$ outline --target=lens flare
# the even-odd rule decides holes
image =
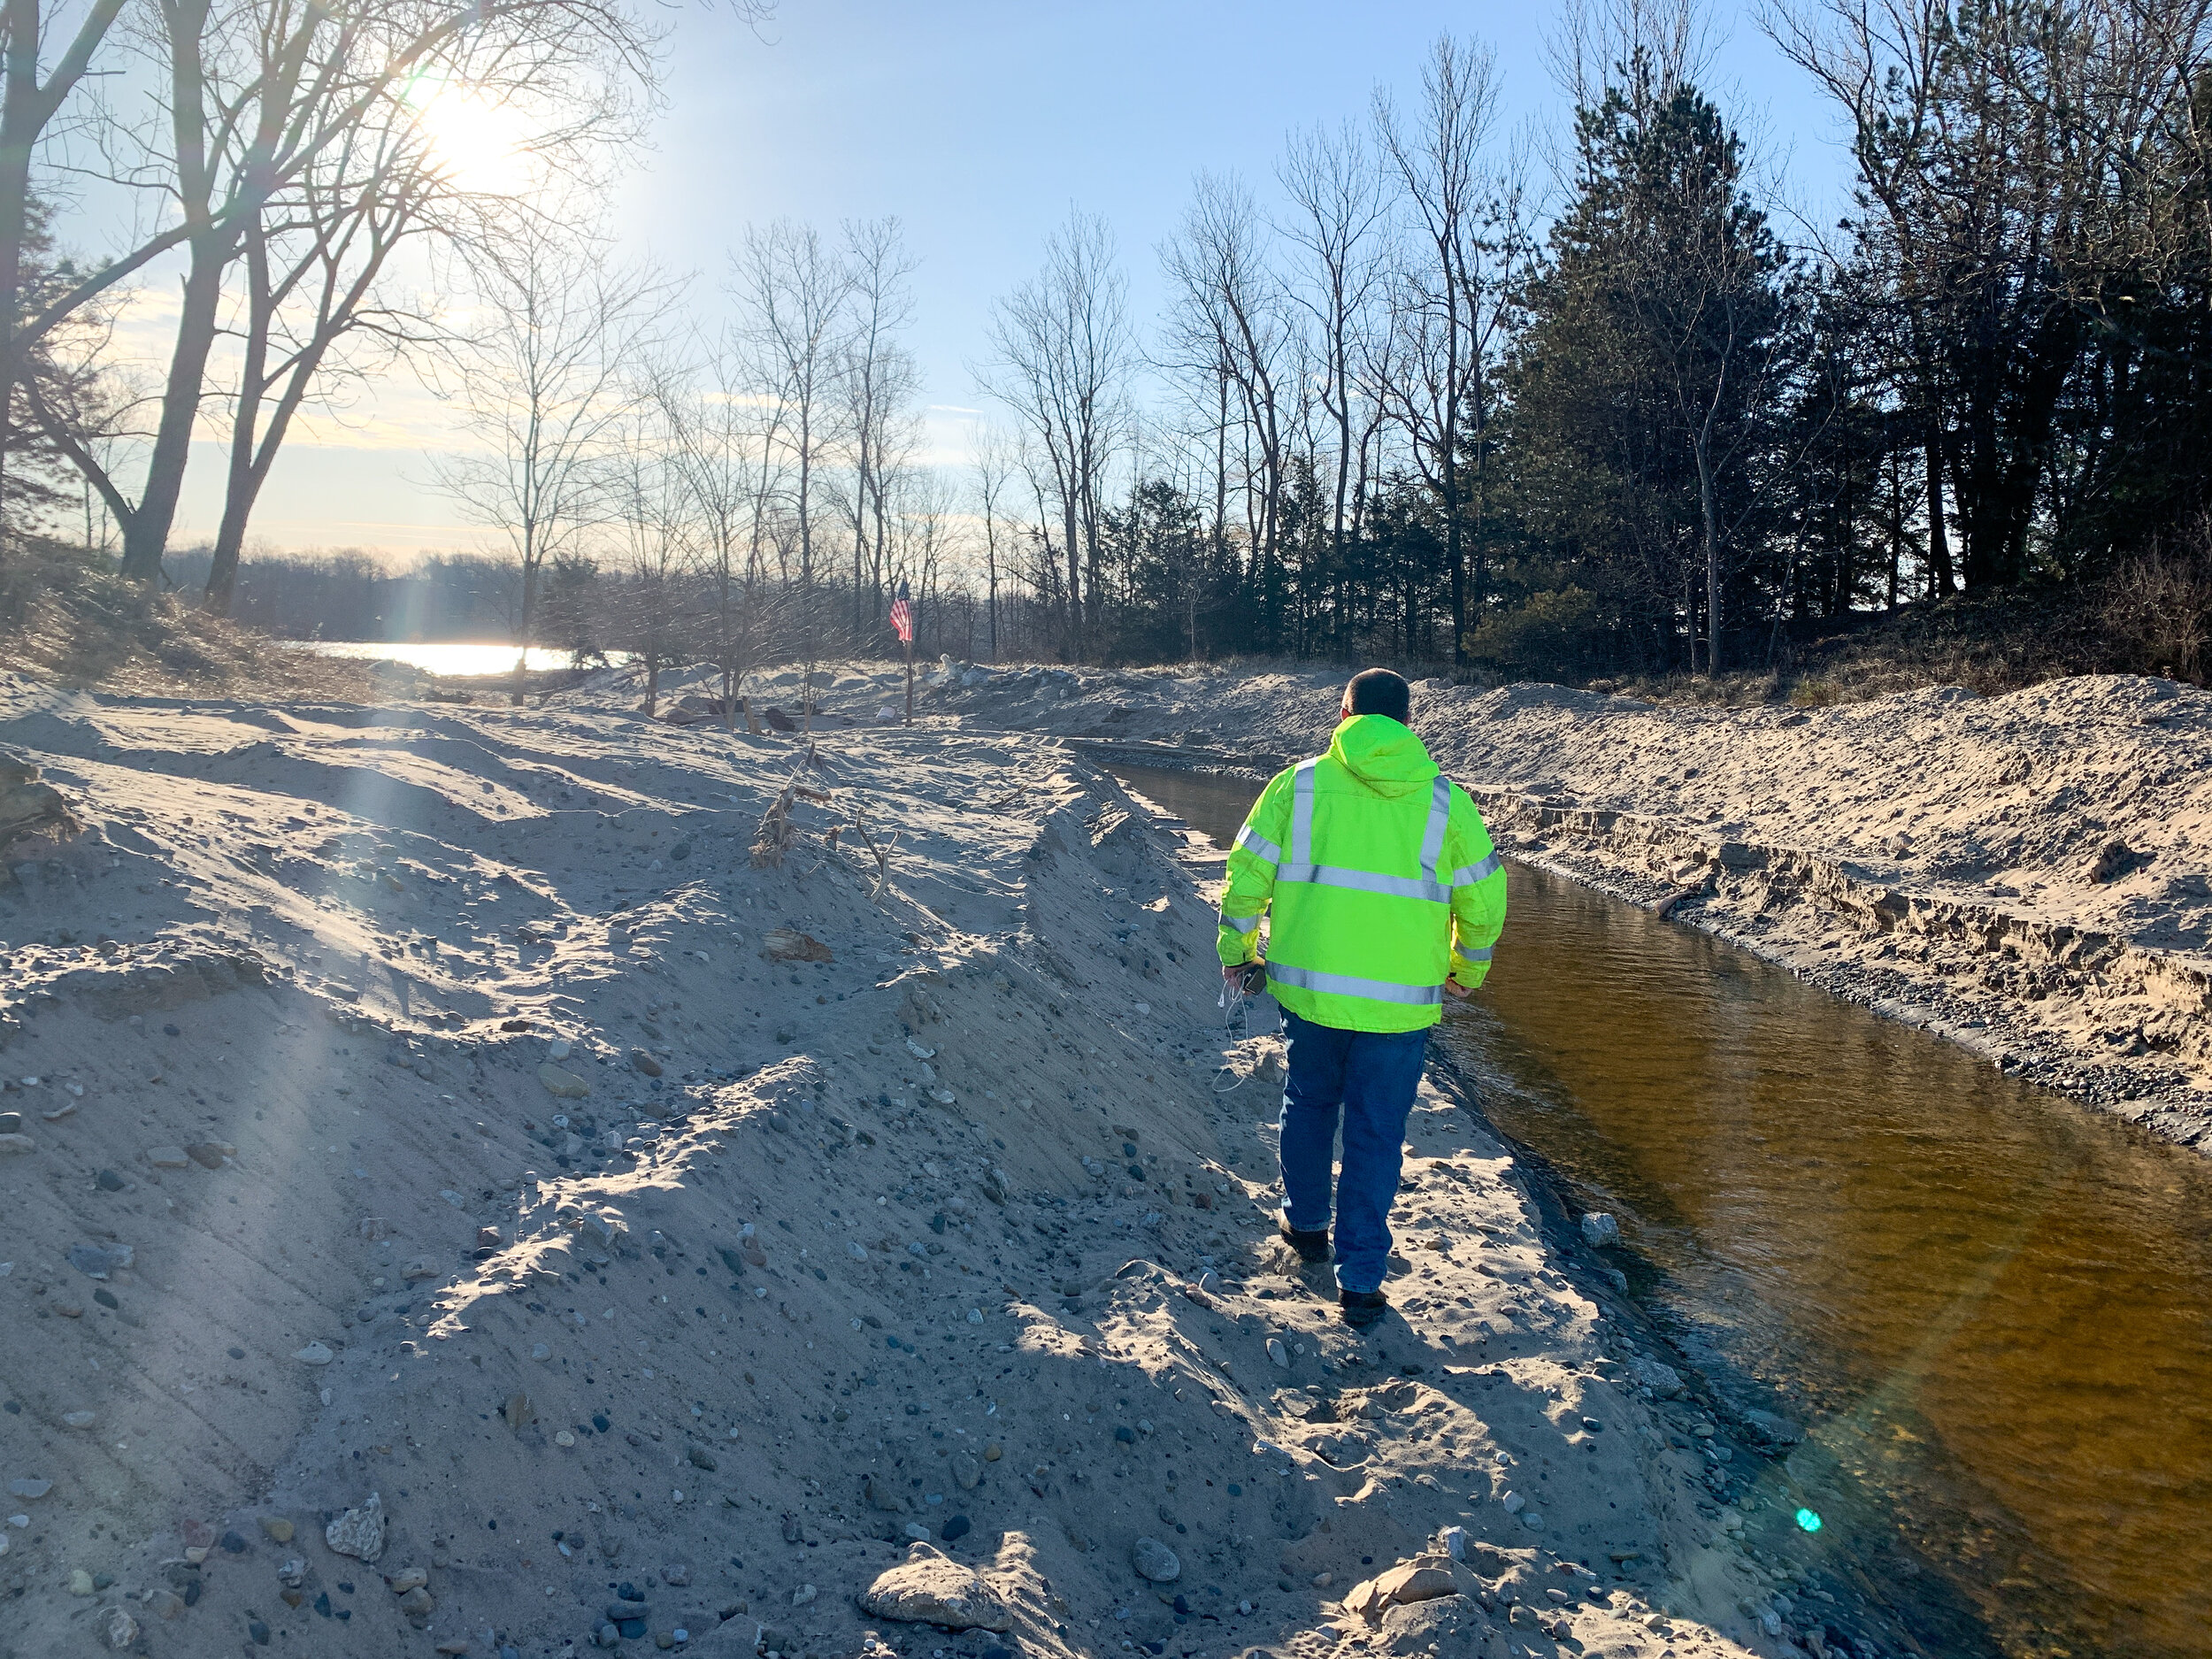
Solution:
[[[1795,1512],[1794,1518],[1798,1525],[1808,1533],[1814,1533],[1821,1530],[1823,1524],[1822,1517],[1816,1512],[1809,1509],[1801,1508]]]

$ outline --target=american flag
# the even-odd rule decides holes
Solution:
[[[899,638],[903,641],[910,643],[913,638],[913,617],[907,582],[901,581],[889,612],[889,620]]]

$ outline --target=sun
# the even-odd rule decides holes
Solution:
[[[511,196],[524,193],[531,182],[532,156],[525,119],[511,104],[462,86],[419,82],[410,99],[419,125],[427,140],[433,165],[439,174],[458,188],[475,194]]]

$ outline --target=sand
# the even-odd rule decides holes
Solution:
[[[1991,699],[1947,687],[1819,709],[1677,706],[1533,684],[1485,691],[1431,680],[1417,687],[1413,719],[1441,764],[1475,793],[1503,849],[1741,945],[1855,1001],[1962,1042],[1999,1066],[2212,1153],[2212,694],[2162,680],[2101,676],[2062,680]],[[1024,669],[932,687],[928,706],[964,722],[1061,734],[1104,755],[1264,774],[1325,742],[1342,683],[1335,673],[1243,675]]]
[[[0,742],[15,759],[0,909],[0,1110],[20,1115],[0,1161],[0,1656],[77,1652],[561,1655],[594,1647],[790,1655],[924,1655],[1778,1654],[1848,1632],[1901,1650],[1888,1617],[1850,1600],[1820,1602],[1775,1552],[1794,1499],[1779,1453],[1665,1368],[1598,1251],[1563,1234],[1525,1171],[1459,1100],[1425,1088],[1414,1118],[1390,1319],[1362,1335],[1273,1236],[1271,1138],[1279,1040],[1224,1031],[1211,950],[1214,853],[1051,737],[838,724],[807,742],[641,721],[603,687],[546,708],[270,704],[107,697],[0,679]],[[851,674],[835,696],[871,714],[891,676]]]

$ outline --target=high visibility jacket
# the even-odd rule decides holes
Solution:
[[[1467,793],[1445,779],[1413,732],[1386,717],[1364,714],[1339,724],[1326,753],[1278,774],[1262,793],[1232,848],[1220,912],[1217,953],[1225,966],[1255,960],[1262,918],[1272,912],[1266,956],[1271,988],[1283,1007],[1317,1024],[1381,1033],[1420,1029],[1440,1019],[1447,976],[1472,989],[1486,975],[1507,909],[1506,878],[1486,827]]]

